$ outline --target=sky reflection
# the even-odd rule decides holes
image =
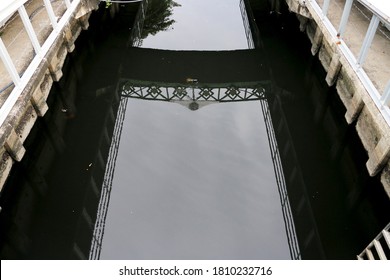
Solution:
[[[247,49],[248,46],[241,14],[239,7],[240,0],[175,0],[182,6],[173,8],[174,18],[175,22],[169,30],[158,33],[154,36],[150,35],[144,39],[141,47],[176,50],[222,50]]]
[[[154,101],[129,100],[119,150],[101,255],[101,259],[286,259],[290,258],[267,136],[259,102],[248,102],[208,105],[196,111],[191,111],[181,105]],[[174,8],[174,24],[171,30],[147,37],[141,47],[178,50],[227,50],[248,48],[238,0],[178,0],[181,6]]]
[[[259,104],[255,102],[211,105],[194,112],[176,104],[135,100],[129,100],[116,168],[101,258],[106,259],[281,259],[289,258],[276,183],[274,177],[268,144]]]

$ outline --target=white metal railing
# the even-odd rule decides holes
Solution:
[[[376,260],[374,259],[386,260],[390,259],[390,222],[374,239],[357,257],[360,260]]]
[[[65,2],[66,9],[63,15],[59,18],[56,17],[50,0],[43,0],[44,5],[45,7],[53,29],[42,45],[39,43],[37,35],[32,26],[31,21],[27,14],[25,7],[27,0],[2,0],[2,6],[0,12],[0,23],[3,23],[14,14],[18,12],[35,52],[35,56],[34,57],[23,74],[19,74],[11,57],[0,36],[0,57],[15,86],[14,88],[0,109],[0,126],[2,125],[15,104],[18,98],[30,80],[36,70],[61,32],[67,24],[72,15],[75,11],[81,0],[61,0]]]
[[[363,68],[366,61],[367,55],[371,47],[375,35],[378,29],[379,22],[382,22],[384,26],[389,27],[390,25],[390,1],[374,0],[346,0],[340,22],[337,28],[328,17],[329,6],[333,3],[329,0],[306,0],[304,3],[309,9],[314,11],[319,17],[331,36],[337,40],[337,45],[340,49],[364,86],[384,118],[390,127],[390,80],[388,80],[387,84],[384,88],[382,94],[374,84]],[[360,3],[372,13],[369,26],[366,32],[364,39],[361,43],[359,54],[355,56],[350,48],[344,40],[345,31],[349,20],[350,13],[354,3],[356,1]],[[381,67],[388,69],[389,65],[382,64]]]

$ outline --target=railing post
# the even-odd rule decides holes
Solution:
[[[45,4],[46,9],[48,13],[49,18],[54,30],[57,29],[58,23],[57,24],[57,19],[56,17],[52,6],[50,0],[43,0]]]
[[[21,83],[21,80],[19,75],[11,58],[1,38],[0,39],[0,57],[2,60],[12,80],[16,87],[19,87]]]
[[[381,100],[382,105],[385,105],[390,106],[390,81],[389,81],[380,100]]]
[[[357,63],[361,66],[363,65],[369,49],[374,38],[377,28],[379,24],[379,19],[374,13],[367,31],[359,54],[357,59]]]
[[[326,17],[328,12],[330,0],[325,0],[322,7],[322,11],[324,16]]]
[[[27,13],[25,8],[23,5],[19,7],[18,11],[24,25],[26,29],[28,35],[36,53],[37,54],[41,53],[40,52],[41,47],[37,38],[37,37]]]
[[[354,0],[347,0],[345,4],[341,20],[338,31],[338,35],[341,37],[342,37],[344,32],[345,32],[346,25],[348,21],[349,15],[352,7],[353,1]]]
[[[64,0],[65,4],[67,8],[70,8],[71,4],[70,0]]]

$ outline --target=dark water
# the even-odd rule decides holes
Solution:
[[[101,259],[286,259],[290,258],[273,164],[261,108],[258,101],[208,105],[196,111],[191,111],[179,104],[131,99],[127,100],[119,144],[115,158],[109,151],[112,135],[119,132],[113,127],[120,116],[120,99],[114,90],[121,68],[132,67],[136,73],[137,65],[122,65],[128,53],[126,46],[137,5],[123,7],[115,18],[111,18],[107,10],[101,8],[91,19],[91,28],[78,39],[75,52],[68,57],[63,79],[55,84],[48,101],[50,109],[46,116],[38,121],[26,143],[27,153],[24,160],[16,165],[1,195],[1,224],[0,255],[2,259],[63,259],[88,258],[102,185],[105,186],[108,162],[116,162],[111,173],[112,189],[105,224],[101,254]],[[281,90],[268,98],[303,259],[352,259],[389,221],[389,203],[377,178],[369,178],[364,165],[367,159],[354,129],[345,125],[343,107],[334,90],[326,86],[322,69],[311,55],[308,40],[300,33],[296,19],[285,10],[275,14],[267,1],[250,1],[259,31],[254,41],[266,54],[270,72],[275,85]],[[166,31],[147,36],[140,47],[179,50],[228,50],[249,48],[238,0],[176,1],[182,5],[173,8],[171,18],[176,21]]]
[[[299,25],[282,5],[279,10],[275,4],[273,14],[251,1],[261,40],[270,57],[269,61],[276,84],[289,91],[269,100],[270,106],[280,108],[279,112],[272,113],[274,126],[279,128],[278,142],[283,160],[283,164],[300,244],[308,244],[302,253],[305,258],[321,258],[334,259],[355,258],[353,251],[360,252],[366,245],[390,220],[390,202],[380,183],[378,178],[369,177],[365,165],[368,158],[354,128],[354,124],[348,127],[344,119],[345,110],[334,88],[329,88],[324,81],[325,74],[316,57],[310,55],[310,44],[303,33],[297,32]]]
[[[129,100],[126,113],[113,181],[113,186],[105,229],[101,258],[106,259],[124,258],[139,259],[266,259],[289,259],[289,254],[279,199],[267,137],[259,103],[213,104],[194,112],[176,104]],[[174,8],[172,18],[176,21],[168,30],[145,37],[140,47],[176,50],[231,50],[248,48],[238,0],[218,1],[177,1],[181,6]],[[191,65],[183,54],[181,63]],[[183,71],[191,73],[184,65]]]

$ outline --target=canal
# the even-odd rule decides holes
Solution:
[[[378,179],[369,177],[365,167],[367,157],[354,129],[343,121],[345,111],[334,89],[327,86],[324,80],[325,74],[316,58],[311,56],[309,40],[300,32],[297,20],[284,6],[272,5],[279,1],[201,0],[153,1],[149,3],[146,15],[134,23],[140,3],[115,5],[107,8],[103,5],[91,17],[89,30],[82,33],[76,43],[76,49],[65,61],[63,78],[53,86],[48,102],[50,110],[34,127],[25,144],[27,152],[22,162],[16,164],[0,197],[1,213],[0,257],[6,259],[287,259],[296,257],[291,237],[296,232],[301,257],[305,259],[353,259],[389,221],[390,203]],[[266,90],[266,100],[239,101],[230,95],[232,102],[199,102],[197,111],[181,99],[177,102],[158,101],[161,91],[200,90],[233,89],[235,84],[247,90],[252,82],[264,83],[265,79],[273,85]],[[153,99],[123,97],[122,81],[132,81],[132,88],[145,88]],[[286,218],[289,208],[284,199],[283,184],[288,192],[294,224]]]

